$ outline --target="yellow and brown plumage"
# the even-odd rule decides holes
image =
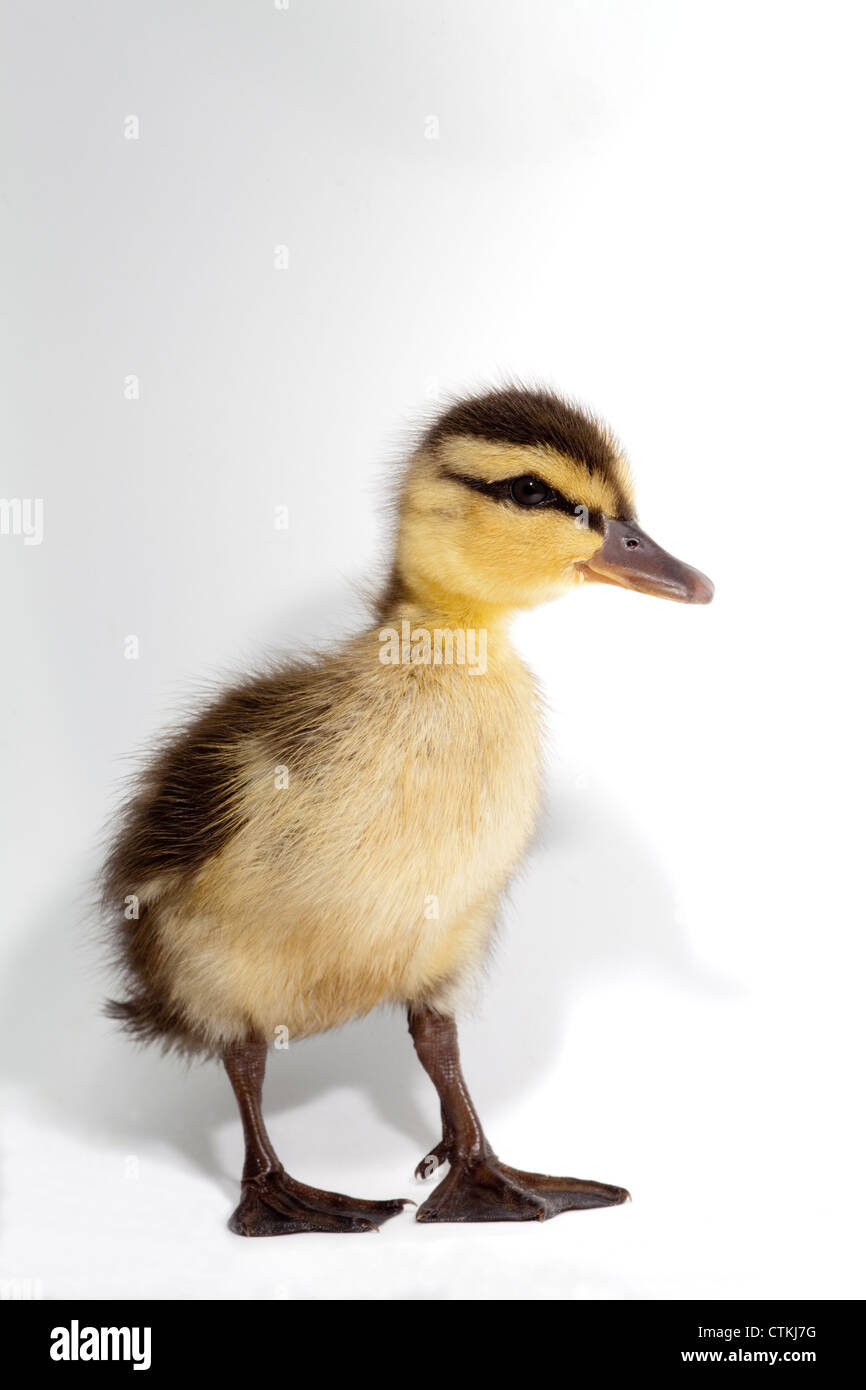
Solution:
[[[539,801],[540,714],[535,684],[508,639],[509,616],[596,578],[706,602],[709,581],[660,552],[645,576],[630,550],[657,550],[634,521],[630,475],[618,444],[596,421],[549,393],[511,388],[458,403],[430,428],[409,460],[399,491],[397,545],[391,577],[370,626],[327,656],[274,668],[229,691],[168,742],[145,771],[105,870],[105,899],[117,920],[116,939],[129,990],[110,1010],[136,1035],[187,1050],[223,1055],[243,1110],[260,1083],[266,1045],[280,1029],[295,1039],[337,1026],[386,1002],[406,1005],[421,1058],[433,1078],[460,998],[484,961],[501,893],[532,837]],[[275,1169],[275,1158],[250,1155],[249,1119],[244,1199],[233,1227],[251,1235],[310,1229],[363,1229],[397,1210],[336,1207]],[[518,1195],[490,1202],[487,1178],[470,1201],[433,1193],[425,1219],[524,1219],[564,1208],[500,1165],[493,1187],[510,1183]],[[437,1155],[461,1173],[461,1118],[446,1118],[446,1132]],[[466,634],[484,635],[474,661],[446,659]],[[438,662],[417,634],[451,634]],[[399,635],[396,659],[386,659],[386,633]],[[611,538],[630,552],[600,559]],[[137,903],[137,918],[122,914],[130,899]]]

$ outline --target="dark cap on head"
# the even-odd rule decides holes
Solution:
[[[632,504],[623,486],[621,449],[610,431],[590,414],[547,390],[511,386],[458,401],[438,418],[425,433],[422,445],[434,448],[449,436],[472,436],[502,444],[553,449],[561,456],[585,467],[590,473],[603,476],[617,493],[623,517],[632,515]]]

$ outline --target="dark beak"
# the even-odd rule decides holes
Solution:
[[[608,583],[681,602],[707,604],[713,599],[714,585],[704,574],[672,556],[657,544],[637,524],[606,518],[604,543],[590,560],[582,562],[578,567],[586,580]]]

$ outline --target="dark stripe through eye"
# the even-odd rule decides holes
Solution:
[[[518,506],[525,510],[553,509],[572,517],[580,525],[604,533],[604,517],[600,509],[591,509],[571,501],[555,489],[533,475],[521,475],[517,477],[488,482],[478,478],[446,471],[445,476],[497,501]]]

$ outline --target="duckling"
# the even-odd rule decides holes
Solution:
[[[274,666],[226,691],[162,746],[141,775],[104,868],[104,895],[126,992],[106,1008],[135,1038],[222,1060],[238,1103],[245,1147],[240,1200],[228,1227],[242,1236],[368,1231],[402,1211],[407,1199],[363,1200],[306,1186],[285,1171],[264,1126],[262,1088],[270,1041],[306,1039],[392,1003],[404,1007],[417,1056],[439,1094],[443,1135],[415,1171],[426,1176],[447,1161],[448,1173],[415,1214],[420,1222],[524,1221],[624,1202],[630,1194],[618,1185],[520,1171],[499,1160],[485,1134],[461,1072],[456,1017],[485,960],[502,894],[532,838],[539,811],[541,715],[536,685],[508,638],[510,616],[594,581],[690,603],[709,603],[714,590],[706,576],[670,556],[636,524],[630,472],[622,448],[603,423],[550,391],[511,386],[457,401],[432,422],[411,454],[396,493],[398,523],[393,567],[368,627],[330,653]]]

